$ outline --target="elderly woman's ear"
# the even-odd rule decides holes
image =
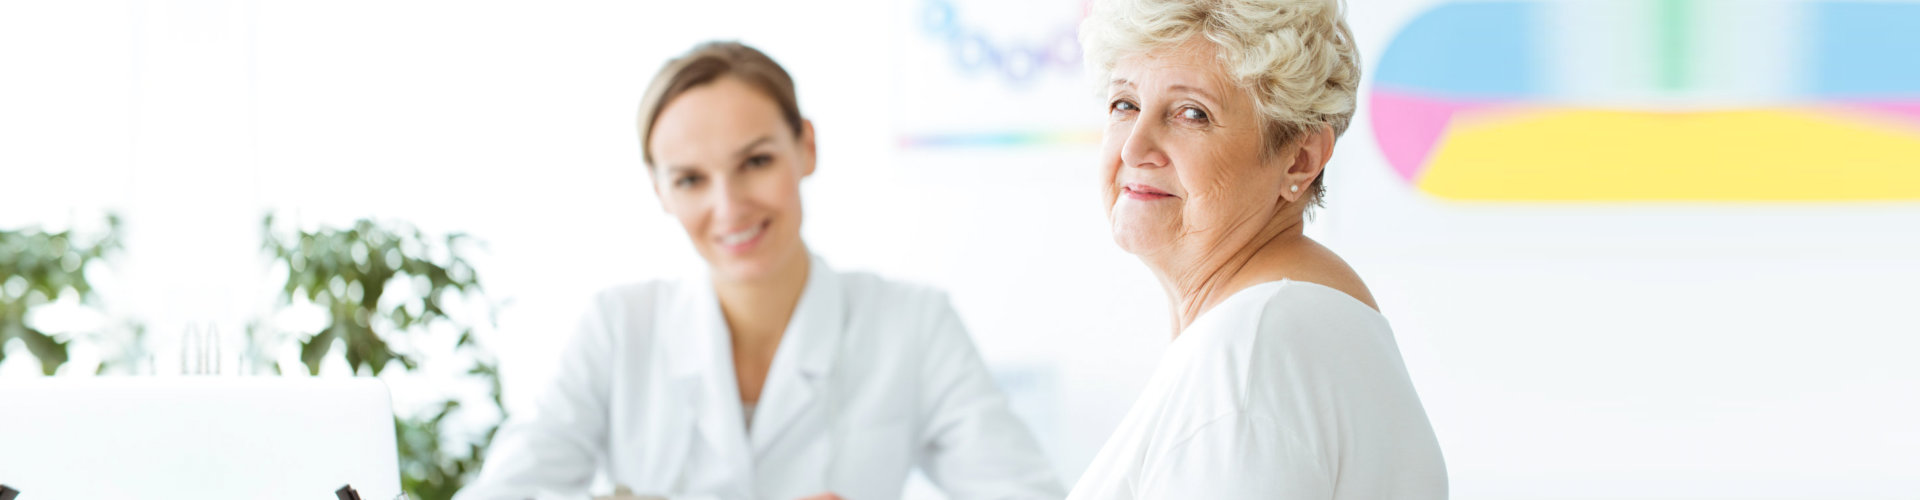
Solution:
[[[1319,176],[1324,174],[1325,164],[1329,161],[1336,139],[1336,134],[1331,126],[1323,125],[1309,129],[1294,140],[1294,144],[1288,146],[1274,160],[1283,163],[1287,171],[1283,179],[1286,184],[1282,190],[1282,197],[1290,203],[1308,200],[1315,194],[1312,187]]]

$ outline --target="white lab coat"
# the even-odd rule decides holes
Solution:
[[[674,498],[790,500],[830,490],[849,500],[898,499],[910,469],[917,465],[954,500],[985,499],[1063,498],[1065,493],[1029,430],[1011,412],[943,292],[889,281],[866,273],[837,273],[815,256],[803,293],[772,363],[750,430],[744,419],[731,356],[729,332],[707,277],[629,285],[600,293],[565,353],[558,375],[533,414],[513,416],[499,432],[478,479],[460,492],[457,499],[584,498],[596,471],[637,494]]]

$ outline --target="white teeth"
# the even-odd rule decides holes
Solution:
[[[765,224],[761,224],[745,230],[734,233],[719,236],[719,242],[723,245],[731,246],[746,242],[759,235],[765,229]]]

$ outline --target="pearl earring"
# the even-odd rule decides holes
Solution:
[[[1293,193],[1298,193],[1299,191],[1299,186],[1297,185],[1291,185],[1290,188],[1290,192]]]

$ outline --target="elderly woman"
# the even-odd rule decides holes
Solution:
[[[1141,397],[1079,481],[1069,498],[1400,499],[1446,498],[1447,484],[1441,452],[1387,324],[1360,277],[1333,252],[1303,234],[1303,218],[1323,198],[1322,172],[1354,111],[1359,73],[1357,55],[1339,0],[1099,0],[1081,31],[1089,65],[1106,85],[1108,116],[1101,156],[1103,191],[1114,241],[1150,267],[1170,297],[1174,337]]]

